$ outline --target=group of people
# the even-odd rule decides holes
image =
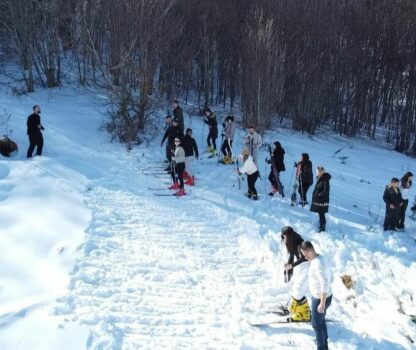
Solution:
[[[292,322],[305,322],[310,321],[315,332],[317,347],[318,350],[328,350],[328,335],[325,317],[327,309],[331,305],[332,297],[331,283],[332,279],[332,275],[328,263],[324,257],[317,253],[313,245],[310,241],[306,241],[296,232],[289,226],[285,226],[281,232],[281,238],[289,256],[288,260],[284,265],[285,282],[289,282],[292,279],[290,304],[284,315],[288,314]],[[310,295],[311,303],[309,304],[307,295]]]

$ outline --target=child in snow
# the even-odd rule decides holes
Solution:
[[[187,130],[186,128],[186,134],[183,139],[181,144],[185,152],[185,168],[188,175],[188,179],[186,182],[187,185],[191,185],[191,186],[195,185],[195,178],[192,167],[192,164],[194,156],[195,156],[197,160],[199,156],[198,152],[198,148],[195,140],[192,136],[192,129],[188,128]]]
[[[231,164],[233,163],[232,154],[232,147],[233,139],[235,132],[235,128],[236,128],[233,116],[227,116],[224,123],[223,124],[224,129],[223,136],[223,142],[221,147],[221,151],[223,154],[223,158],[222,162],[225,164]]]
[[[306,297],[308,290],[308,283],[307,285],[309,263],[307,261],[300,251],[301,243],[304,241],[300,235],[293,230],[290,226],[287,226],[282,228],[281,237],[289,255],[289,259],[285,266],[285,275],[287,283],[292,278],[293,270],[296,266],[296,271],[294,274],[291,290],[291,301],[289,306],[289,310],[293,321],[310,321],[310,317],[311,317],[309,304]]]
[[[258,134],[255,130],[254,125],[250,124],[248,128],[249,133],[248,134],[244,141],[244,145],[245,143],[249,148],[251,156],[252,155],[254,162],[258,169],[258,155],[260,147],[262,143],[262,139],[260,134]]]
[[[182,146],[181,147],[181,142],[179,138],[175,138],[174,142],[175,146],[174,155],[173,153],[172,159],[175,163],[174,169],[172,170],[171,174],[173,181],[173,185],[168,188],[170,189],[180,189],[177,193],[178,196],[182,196],[186,194],[184,188],[183,173],[185,169],[185,152]],[[179,184],[177,183],[179,179]]]
[[[399,229],[403,229],[405,228],[404,224],[405,222],[406,210],[408,206],[409,200],[409,195],[410,189],[412,185],[412,180],[413,174],[410,172],[406,172],[400,181],[400,186],[399,186],[402,197],[402,203],[403,203],[400,208],[400,214],[399,223],[397,228]]]
[[[390,231],[396,231],[399,225],[400,215],[401,206],[403,205],[401,193],[398,187],[400,181],[396,178],[392,178],[390,185],[386,186],[383,197],[383,199],[386,204],[386,208],[384,224],[384,231],[392,230]]]
[[[209,129],[208,136],[207,135],[208,152],[210,152],[212,157],[216,156],[216,140],[218,136],[218,125],[217,120],[215,114],[209,108],[205,108],[204,113],[205,114],[204,119],[204,123],[208,125]]]
[[[248,148],[244,148],[240,157],[242,158],[243,163],[243,167],[237,169],[238,174],[245,173],[247,174],[248,192],[246,197],[256,200],[258,199],[257,190],[256,192],[255,183],[259,175],[258,170],[255,164]]]
[[[327,213],[329,208],[329,198],[330,186],[329,182],[331,178],[330,174],[325,172],[324,167],[318,165],[316,175],[317,173],[317,181],[312,197],[312,204],[310,210],[319,214],[319,232],[325,231],[326,226],[326,222],[325,213]]]
[[[312,164],[307,153],[302,153],[300,162],[295,162],[296,172],[296,177],[299,185],[298,190],[301,199],[301,203],[302,207],[308,204],[307,199],[307,192],[310,187],[313,183],[313,177]]]
[[[285,171],[284,158],[285,152],[280,143],[277,141],[273,143],[274,148],[271,155],[271,159],[265,161],[269,164],[271,164],[271,169],[268,178],[272,186],[272,191],[268,194],[272,196],[278,192],[284,197],[283,186],[280,181],[280,172]]]

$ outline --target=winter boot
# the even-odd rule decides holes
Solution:
[[[179,189],[179,191],[175,194],[178,196],[182,196],[186,195],[186,193],[184,189]]]
[[[277,194],[278,190],[273,186],[271,192],[269,194],[270,196],[274,196],[276,192]]]
[[[292,320],[296,322],[297,320],[297,322],[301,321],[306,322],[310,321],[311,317],[310,307],[309,306],[308,301],[306,297],[304,297],[300,300],[298,300],[292,297],[292,300],[289,309],[292,315]]]
[[[179,183],[177,182],[174,183],[174,184],[169,187],[169,189],[174,190],[179,189],[180,187]]]
[[[213,158],[217,156],[217,152],[216,149],[213,149],[211,152],[211,156],[210,154],[209,158]]]
[[[258,200],[258,195],[257,194],[253,194],[252,197],[253,200]]]
[[[186,180],[190,177],[188,172],[185,170],[183,172],[183,179]]]
[[[214,149],[213,146],[209,145],[211,146],[208,146],[207,151],[208,153],[212,153]]]
[[[189,178],[188,176],[188,180],[184,183],[187,185],[194,186],[195,184],[195,178],[194,176],[190,176]]]

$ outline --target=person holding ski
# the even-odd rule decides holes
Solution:
[[[223,142],[221,147],[221,151],[223,154],[223,158],[222,163],[227,164],[231,164],[233,163],[232,154],[232,148],[233,140],[236,128],[233,116],[229,115],[230,116],[227,116],[223,124],[224,129],[223,134]]]
[[[386,186],[383,197],[383,199],[386,205],[385,218],[383,228],[384,226],[384,231],[396,231],[400,220],[401,206],[403,206],[402,197],[401,193],[398,187],[400,182],[399,179],[394,177],[391,181],[390,185]]]
[[[302,254],[310,263],[308,275],[308,282],[311,295],[311,310],[312,318],[311,320],[312,326],[315,332],[317,347],[318,350],[328,350],[328,335],[325,317],[327,310],[331,304],[332,299],[331,280],[332,280],[329,265],[325,258],[321,255],[317,253],[313,245],[310,241],[305,241],[301,243],[300,249]]]
[[[174,142],[175,138],[179,138],[180,140],[183,136],[183,134],[180,130],[178,126],[178,122],[176,119],[172,119],[172,117],[168,115],[165,118],[166,123],[169,125],[167,129],[166,130],[161,142],[161,147],[162,147],[165,140],[167,139],[166,152],[166,156],[169,162],[171,162],[172,150],[174,150],[175,146]],[[169,123],[169,120],[171,120],[171,123]],[[171,168],[167,168],[168,171]]]
[[[253,124],[252,124],[248,126],[248,130],[249,132],[245,139],[243,143],[249,147],[249,149],[253,158],[254,162],[258,169],[258,156],[260,147],[262,144],[262,140],[261,135],[256,132]]]
[[[294,276],[291,291],[291,299],[288,311],[291,315],[292,321],[298,322],[303,321],[310,321],[311,314],[309,304],[306,297],[307,293],[307,284],[309,263],[307,261],[300,251],[301,243],[305,240],[289,226],[282,227],[281,237],[289,255],[288,261],[285,265],[285,281],[289,282],[293,274]],[[296,271],[294,274],[293,271],[296,266]]]
[[[181,196],[186,195],[184,188],[183,173],[185,169],[185,152],[182,146],[179,137],[174,139],[175,148],[173,152],[172,158],[172,162],[174,162],[174,166],[172,168],[171,174],[173,181],[173,185],[168,188],[170,189],[180,189],[175,195]],[[178,182],[179,179],[179,184]]]
[[[285,171],[285,167],[284,160],[285,151],[281,146],[280,142],[276,141],[273,145],[273,150],[269,148],[270,155],[270,159],[266,159],[266,163],[271,164],[271,169],[268,178],[272,186],[272,189],[269,195],[274,196],[278,192],[284,197],[283,185],[280,180],[280,172]]]
[[[258,178],[259,173],[257,168],[250,153],[250,151],[247,147],[242,150],[242,154],[239,156],[242,158],[243,166],[237,169],[238,174],[247,173],[247,178],[248,188],[247,197],[256,200],[258,199],[257,190],[256,192],[255,184]]]
[[[192,168],[192,164],[194,156],[195,156],[197,160],[199,156],[198,149],[195,139],[192,136],[192,129],[188,128],[184,137],[181,144],[185,152],[185,170],[188,175],[188,180],[184,183],[191,186],[195,185],[195,178],[194,173]]]
[[[326,222],[325,213],[327,213],[329,208],[329,200],[330,186],[329,182],[331,178],[330,174],[325,172],[325,168],[322,166],[318,166],[316,174],[317,176],[317,181],[312,196],[312,204],[310,208],[311,211],[319,214],[319,232],[325,231],[326,227]]]
[[[301,203],[302,207],[308,204],[307,198],[307,194],[308,190],[313,183],[313,177],[312,164],[307,153],[302,153],[300,162],[295,162],[296,172],[296,177],[298,184],[298,192],[301,199]]]
[[[175,98],[172,102],[173,110],[173,116],[178,122],[178,127],[182,134],[184,133],[184,122],[183,111],[181,107],[179,105],[179,101],[176,99]]]
[[[44,142],[42,132],[45,128],[42,125],[40,116],[41,110],[39,105],[35,105],[33,108],[33,112],[27,119],[27,134],[29,138],[29,146],[27,152],[27,158],[31,158],[34,150],[36,147],[36,156],[42,156],[43,144]]]
[[[205,116],[204,117],[204,123],[208,125],[209,129],[207,139],[208,148],[208,152],[211,153],[210,158],[211,158],[215,157],[217,153],[216,148],[216,140],[218,136],[218,125],[215,113],[213,112],[207,107],[204,111]]]
[[[400,212],[399,223],[397,228],[403,230],[405,227],[404,222],[405,224],[406,211],[408,206],[409,200],[409,194],[412,184],[412,180],[413,174],[410,172],[406,172],[401,179],[399,188],[402,196],[402,204],[400,207]]]

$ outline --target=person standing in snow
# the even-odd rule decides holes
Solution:
[[[40,116],[41,110],[39,105],[35,105],[33,108],[33,112],[27,119],[27,134],[29,138],[29,147],[27,151],[27,158],[31,158],[34,150],[36,147],[36,156],[42,156],[43,144],[44,142],[42,132],[41,132],[44,128],[41,123],[41,119]]]
[[[258,199],[257,190],[256,192],[255,184],[258,178],[259,173],[248,148],[244,148],[240,157],[241,157],[243,162],[243,166],[237,170],[238,174],[246,173],[247,175],[248,190],[247,197],[256,200]]]
[[[180,189],[176,194],[180,196],[186,195],[184,188],[183,173],[185,169],[185,152],[182,146],[181,147],[181,142],[179,138],[175,138],[174,142],[175,148],[172,158],[172,160],[175,164],[171,173],[173,181],[173,185],[168,188],[171,189]],[[178,182],[179,179],[179,184]]]
[[[265,161],[269,164],[271,164],[271,169],[268,178],[272,186],[272,191],[268,194],[272,196],[279,192],[284,198],[283,186],[280,180],[280,172],[285,171],[284,158],[285,152],[280,143],[277,140],[274,144],[274,148],[271,155],[271,159]]]
[[[402,197],[402,204],[400,207],[400,212],[399,223],[397,228],[400,229],[404,229],[405,227],[404,222],[405,224],[406,211],[408,206],[409,200],[409,194],[412,184],[412,180],[413,174],[410,172],[406,172],[400,181],[400,186],[399,186]]]
[[[231,164],[233,163],[232,154],[232,147],[235,131],[236,125],[235,127],[234,117],[229,115],[230,116],[227,116],[223,124],[224,129],[223,136],[224,137],[223,142],[221,147],[221,151],[223,154],[223,158],[222,162],[225,164]]]
[[[198,149],[195,139],[192,136],[192,129],[188,128],[187,130],[186,128],[186,133],[182,141],[182,146],[185,152],[185,169],[188,174],[188,179],[185,184],[193,186],[194,184],[195,186],[195,178],[194,173],[192,168],[192,164],[194,156],[195,156],[197,160],[199,156]]]
[[[175,147],[174,141],[176,137],[177,138],[181,139],[183,137],[183,133],[180,130],[178,126],[178,122],[176,119],[172,119],[171,123],[170,124],[166,130],[161,142],[161,146],[163,146],[164,141],[167,139],[166,151],[166,155],[169,162],[171,161],[172,151]],[[165,120],[169,120],[170,116],[169,115],[165,117]]]
[[[288,261],[285,265],[285,278],[288,283],[294,274],[291,290],[291,301],[289,307],[289,312],[291,313],[292,321],[310,321],[310,317],[311,317],[309,304],[306,297],[307,293],[307,284],[309,264],[302,254],[300,250],[301,243],[305,240],[289,226],[287,226],[282,228],[281,237],[289,255]],[[296,266],[296,272],[293,274],[293,270]]]
[[[300,162],[295,162],[296,172],[296,176],[298,183],[298,192],[301,199],[301,203],[302,207],[308,204],[307,198],[307,194],[308,190],[313,183],[313,177],[312,164],[307,153],[302,153]]]
[[[184,122],[183,111],[181,107],[179,105],[179,101],[176,99],[172,101],[173,111],[174,120],[175,118],[178,122],[178,127],[182,134],[184,133]]]
[[[258,168],[258,156],[260,147],[262,144],[262,140],[261,135],[256,132],[255,129],[254,125],[250,124],[248,128],[249,133],[248,134],[244,141],[244,144],[248,146],[250,151],[257,168]]]
[[[204,123],[208,125],[209,129],[207,138],[208,150],[211,154],[211,158],[216,156],[217,153],[216,148],[216,140],[218,136],[218,125],[215,113],[213,112],[207,107],[204,111],[205,116],[204,117]]]
[[[384,224],[384,231],[392,230],[390,231],[396,231],[399,225],[401,206],[403,206],[402,197],[400,191],[398,187],[399,183],[400,182],[398,178],[392,178],[390,185],[386,186],[383,196],[383,199],[386,204],[386,208]]]
[[[326,227],[326,222],[325,213],[327,213],[329,208],[329,200],[330,186],[329,182],[331,178],[330,174],[325,172],[324,167],[318,165],[317,170],[317,181],[312,197],[312,204],[310,209],[311,211],[319,214],[319,232],[325,231]]]
[[[324,257],[316,252],[314,247],[311,242],[305,241],[301,243],[300,249],[302,254],[310,263],[308,275],[308,282],[311,295],[311,302],[312,326],[315,332],[317,347],[318,350],[328,350],[328,335],[325,317],[327,310],[331,304],[332,299],[331,280],[331,273],[328,263]]]

